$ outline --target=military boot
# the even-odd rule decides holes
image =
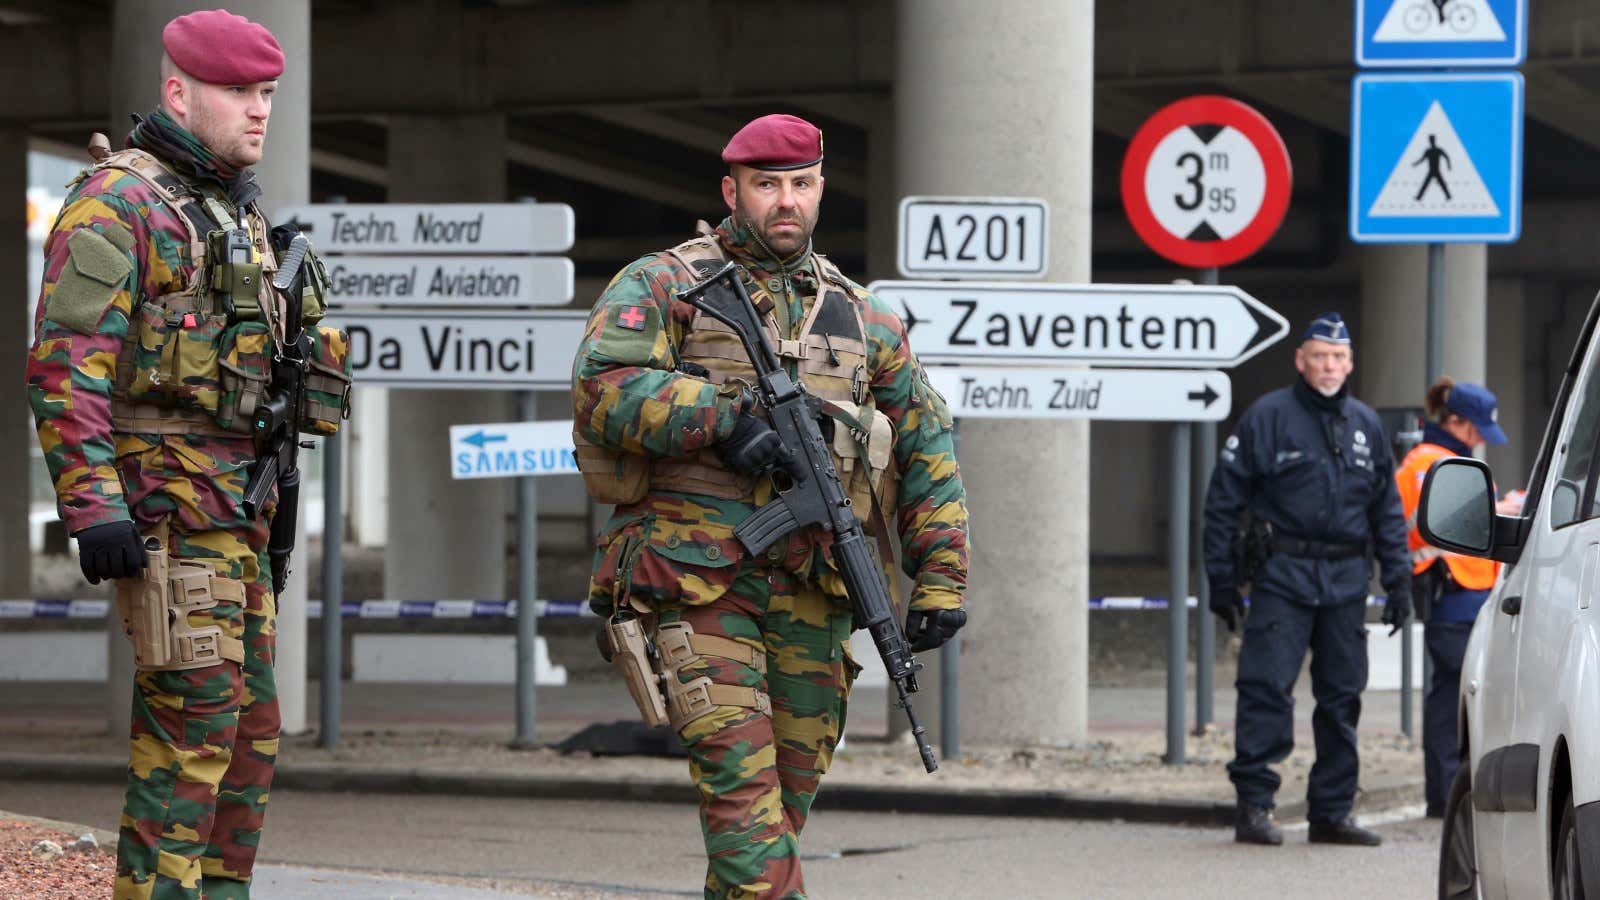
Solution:
[[[1378,846],[1382,844],[1382,837],[1376,832],[1359,826],[1352,817],[1346,817],[1334,823],[1310,823],[1308,833],[1308,841],[1312,843],[1323,843],[1362,846]]]
[[[1274,823],[1271,809],[1240,802],[1236,816],[1235,835],[1235,842],[1277,846],[1283,844],[1283,833]]]

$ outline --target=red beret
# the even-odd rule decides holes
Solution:
[[[722,160],[729,165],[739,164],[766,170],[786,170],[804,168],[821,162],[823,158],[822,132],[816,126],[798,117],[782,114],[772,114],[752,120],[734,135],[722,152]]]
[[[221,9],[190,13],[175,18],[164,27],[162,38],[164,49],[180,69],[195,79],[212,84],[227,85],[251,84],[278,78],[283,73],[285,58],[280,45],[264,26]]]

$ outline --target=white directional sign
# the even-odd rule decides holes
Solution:
[[[355,383],[363,386],[441,388],[567,389],[570,385],[573,358],[584,332],[587,312],[575,311],[525,311],[510,315],[457,313],[337,312],[330,315],[330,324],[349,331]]]
[[[451,474],[456,479],[556,475],[578,473],[570,419],[553,421],[450,426]]]
[[[1044,277],[1048,267],[1048,202],[1038,198],[1010,198],[912,197],[903,198],[900,205],[898,269],[907,278],[1013,277]]]
[[[1082,370],[928,366],[926,370],[931,383],[944,397],[957,418],[1087,419],[1137,421],[1221,421],[1231,411],[1231,384],[1227,375],[1218,371],[1165,371],[1104,369]]]
[[[573,246],[576,222],[572,208],[566,204],[511,203],[507,204],[325,204],[288,207],[279,211],[275,221],[298,225],[322,254],[358,253],[563,253]]]
[[[1045,362],[1059,364],[1117,364],[1165,367],[1233,367],[1285,336],[1289,326],[1283,317],[1237,287],[1183,285],[1043,284],[879,281],[869,287],[902,316],[916,354],[927,362]]]
[[[335,307],[351,305],[440,306],[478,307],[539,305],[560,306],[571,300],[574,292],[574,264],[565,257],[510,256],[329,256],[324,260],[330,281],[328,301]]]

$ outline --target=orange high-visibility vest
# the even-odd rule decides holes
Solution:
[[[1458,455],[1438,444],[1421,443],[1408,453],[1396,474],[1397,488],[1405,511],[1414,574],[1421,573],[1437,560],[1443,558],[1455,582],[1463,589],[1478,590],[1492,588],[1499,573],[1500,564],[1493,560],[1465,556],[1445,551],[1424,542],[1417,525],[1417,515],[1423,482],[1435,460]]]

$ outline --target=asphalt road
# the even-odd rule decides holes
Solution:
[[[1439,824],[1413,810],[1380,827],[1387,843],[1376,849],[1306,845],[1302,825],[1280,849],[1234,845],[1228,830],[1041,819],[819,812],[802,840],[808,893],[820,898],[1202,898],[1421,898],[1432,896]],[[274,791],[262,850],[263,870],[256,894],[267,900],[398,898],[603,897],[699,897],[703,874],[700,837],[693,807],[660,804],[443,798],[430,796],[330,794]],[[0,782],[0,809],[114,829],[121,797],[116,787]]]

